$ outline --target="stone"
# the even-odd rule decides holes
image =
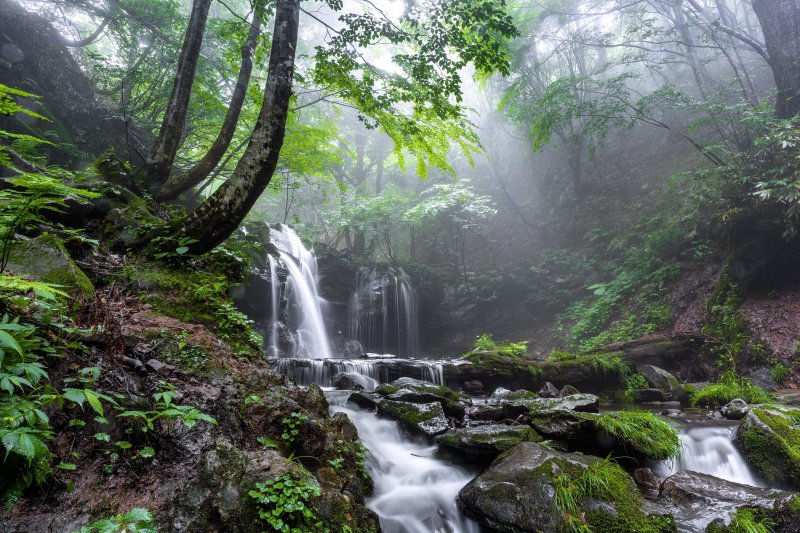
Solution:
[[[660,403],[666,401],[668,398],[666,394],[662,390],[655,388],[650,388],[646,389],[639,389],[634,392],[635,396],[639,402],[645,403],[652,402],[656,402]]]
[[[362,346],[360,342],[356,340],[349,340],[345,342],[343,353],[343,357],[347,359],[361,359],[364,355],[364,351]]]
[[[459,423],[463,422],[466,412],[466,407],[472,404],[469,397],[446,387],[408,377],[402,377],[396,380],[378,387],[375,392],[393,401],[416,403],[440,402],[447,416],[456,419]]]
[[[377,394],[369,392],[359,392],[361,391],[352,393],[348,398],[346,402],[354,404],[363,409],[372,410],[372,411],[376,410],[382,398]]]
[[[680,383],[671,373],[657,366],[647,364],[643,364],[636,367],[637,372],[641,373],[652,387],[660,390],[669,395],[673,394],[680,389]]]
[[[175,370],[174,366],[162,362],[156,359],[150,359],[144,364],[147,368],[163,377],[167,377]]]
[[[548,380],[538,392],[538,395],[543,398],[555,398],[559,397],[560,392],[558,388],[550,382]]]
[[[57,236],[45,232],[37,238],[15,242],[11,245],[6,266],[8,270],[19,276],[32,281],[37,281],[59,286],[59,290],[89,298],[94,296],[94,286],[87,276],[75,263],[69,255],[62,242]]]
[[[526,425],[511,425],[493,424],[481,426],[453,429],[435,439],[441,452],[448,456],[453,456],[466,460],[470,463],[483,464],[487,465],[503,452],[522,442],[538,442],[542,439],[532,428]]]
[[[766,481],[773,485],[782,486],[800,489],[800,426],[800,410],[784,407],[753,406],[740,423],[733,442],[753,469]]]
[[[752,382],[752,383],[768,391],[774,392],[780,388],[773,378],[771,370],[766,367],[760,367],[750,371],[749,378]]]
[[[637,468],[632,472],[632,476],[642,495],[649,500],[655,500],[659,497],[662,480],[652,472],[650,468]]]
[[[562,411],[588,412],[593,413],[599,412],[599,399],[596,395],[588,394],[576,394],[559,398],[538,398],[514,400],[508,402],[514,405],[523,405],[532,413],[543,411],[555,410]]]
[[[378,413],[384,416],[395,419],[406,430],[431,438],[444,433],[450,428],[441,403],[436,401],[428,403],[415,403],[383,399],[378,406]]]
[[[773,489],[759,488],[736,483],[705,474],[689,471],[681,471],[669,477],[662,483],[661,494],[657,501],[651,503],[653,509],[661,513],[672,513],[680,531],[704,532],[711,522],[719,521],[728,524],[739,507],[752,507],[770,510],[787,502],[793,497],[791,493]]]
[[[462,388],[465,393],[475,395],[482,393],[484,391],[484,387],[483,383],[479,380],[469,380],[462,383]]]
[[[335,387],[338,390],[357,390],[355,391],[371,390],[375,388],[375,380],[357,373],[351,372],[343,372],[335,375],[331,380],[331,385]]]
[[[740,420],[746,416],[750,409],[749,405],[742,399],[737,398],[724,405],[720,410],[720,412],[724,418],[731,420]]]
[[[586,469],[597,464],[613,475],[602,496],[593,497],[586,494],[573,494],[576,499],[577,512],[586,520],[588,530],[600,533],[627,531],[669,531],[670,518],[660,516],[647,516],[643,511],[644,502],[631,478],[618,466],[595,457],[560,452],[532,442],[523,442],[498,457],[489,468],[463,488],[458,495],[458,504],[463,513],[489,530],[518,533],[533,532],[553,533],[562,529],[564,510],[556,510],[555,500],[559,484],[555,480],[564,476],[577,480]]]
[[[562,398],[573,395],[581,393],[578,389],[571,385],[568,384],[563,387],[559,393],[559,397]]]

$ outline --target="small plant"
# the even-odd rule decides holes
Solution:
[[[742,507],[737,510],[732,519],[730,524],[726,527],[710,526],[708,530],[711,533],[772,533],[774,525],[771,520],[763,516],[762,510],[754,508]]]
[[[635,373],[628,377],[625,383],[625,388],[623,392],[623,395],[625,399],[632,402],[638,400],[638,391],[649,387],[649,383],[645,377],[645,376],[640,373]]]
[[[289,416],[282,419],[281,423],[284,427],[281,437],[285,443],[289,444],[293,443],[296,438],[299,434],[300,428],[307,422],[308,417],[298,412],[292,412]]]
[[[780,362],[774,359],[774,363],[770,370],[770,374],[774,381],[778,384],[782,384],[788,379],[791,374],[790,368],[784,365]]]
[[[524,357],[527,353],[528,341],[522,341],[515,342],[505,341],[495,341],[491,334],[485,333],[477,338],[474,343],[474,351],[491,352],[496,352],[500,355],[510,357]]]
[[[666,422],[652,413],[644,411],[620,411],[620,412],[600,414],[595,420],[599,427],[622,442],[633,451],[640,453],[646,457],[656,460],[672,459],[680,455],[681,448],[677,432]]]
[[[275,530],[281,533],[303,533],[309,531],[322,531],[322,524],[318,519],[313,509],[308,505],[311,500],[321,495],[321,488],[311,479],[299,479],[290,474],[285,474],[269,481],[257,484],[254,490],[249,491],[249,496],[257,501],[259,509],[259,517]]]
[[[73,533],[157,533],[152,513],[148,510],[143,508],[134,508],[125,513],[108,518],[102,519],[85,526]]]
[[[180,422],[187,428],[191,428],[201,421],[217,426],[217,421],[212,417],[202,412],[194,406],[175,404],[173,400],[176,393],[173,385],[161,381],[162,391],[153,394],[154,404],[152,409],[147,411],[135,410],[127,410],[121,407],[117,417],[130,418],[136,422],[140,431],[145,432],[154,430],[156,422],[164,422],[167,426],[168,431],[173,431],[178,427],[173,423]]]

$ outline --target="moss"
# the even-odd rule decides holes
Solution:
[[[742,507],[737,510],[728,526],[717,525],[712,523],[707,529],[707,533],[770,533],[774,530],[775,522],[769,517],[769,513],[762,509],[750,507]]]
[[[399,420],[406,423],[416,425],[436,418],[439,412],[432,409],[423,409],[420,407],[427,404],[414,404],[406,402],[385,401],[381,404],[384,411],[390,414]]]
[[[596,415],[584,414],[594,420],[598,427],[614,437],[629,453],[640,454],[645,457],[656,460],[664,460],[677,457],[680,453],[680,444],[677,432],[666,422],[654,414],[646,411],[621,411]]]
[[[95,290],[93,284],[86,275],[75,263],[70,257],[61,240],[57,236],[45,233],[34,239],[14,243],[8,258],[8,269],[27,279],[43,282],[64,287],[69,291],[85,297],[93,297]]]
[[[740,441],[743,453],[748,460],[764,478],[772,484],[789,485],[796,488],[800,486],[800,428],[797,423],[800,418],[800,411],[759,408],[754,408],[745,420]],[[759,421],[767,427],[762,426]]]
[[[718,383],[708,385],[694,392],[691,396],[691,406],[714,407],[718,408],[728,403],[734,399],[740,398],[749,403],[765,403],[771,400],[770,395],[765,391],[748,380],[734,376],[732,372],[725,374]]]

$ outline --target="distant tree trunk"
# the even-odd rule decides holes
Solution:
[[[253,65],[253,58],[260,32],[260,20],[264,10],[259,6],[254,14],[248,37],[241,51],[242,59],[238,77],[224,121],[218,136],[209,150],[201,160],[185,173],[170,178],[158,192],[155,196],[155,200],[162,201],[171,200],[178,197],[181,193],[200,183],[205,180],[218,164],[229,147],[237,126],[240,113],[246,96]]]
[[[232,176],[190,215],[177,233],[198,240],[191,248],[196,253],[204,253],[224,241],[239,225],[269,183],[274,173],[283,142],[291,95],[299,20],[299,0],[277,0],[268,74],[262,107],[250,141]]]
[[[790,118],[800,113],[800,0],[753,0],[752,5],[761,25],[770,62],[777,89],[776,114],[779,118]]]
[[[172,92],[158,136],[151,150],[147,163],[149,174],[148,178],[154,185],[154,191],[169,178],[183,131],[204,33],[210,7],[211,0],[194,0],[191,14],[181,51]]]

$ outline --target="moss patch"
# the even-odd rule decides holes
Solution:
[[[776,408],[755,408],[745,417],[737,437],[737,442],[743,454],[757,471],[770,483],[800,488],[800,410]]]
[[[46,233],[34,239],[14,243],[9,255],[8,268],[15,273],[27,279],[43,282],[64,287],[66,292],[70,292],[86,297],[92,297],[94,293],[94,286],[85,274],[70,257],[61,240],[55,235]]]

